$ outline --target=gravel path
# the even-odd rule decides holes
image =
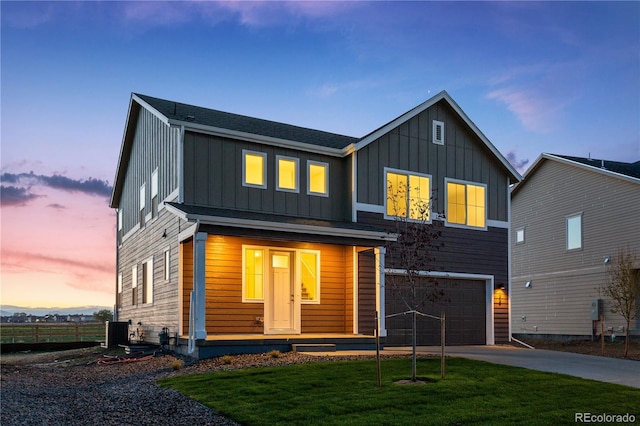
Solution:
[[[277,357],[266,354],[233,356],[193,362],[180,360],[168,354],[144,361],[99,366],[95,361],[102,358],[104,351],[94,348],[81,350],[42,354],[32,354],[20,356],[3,356],[0,380],[0,422],[3,426],[24,425],[157,425],[161,424],[182,425],[238,425],[236,423],[219,415],[213,410],[172,390],[161,388],[155,384],[157,379],[178,375],[261,366],[284,365],[320,361],[324,359],[303,354],[285,353]],[[172,368],[177,361],[185,366],[177,371]],[[331,361],[339,359],[332,356]]]

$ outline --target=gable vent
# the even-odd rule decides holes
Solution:
[[[433,135],[432,142],[435,144],[444,145],[444,122],[433,120]]]

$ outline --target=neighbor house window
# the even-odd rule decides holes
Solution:
[[[477,228],[486,228],[486,186],[484,185],[446,180],[446,197],[447,203],[446,220],[448,224],[460,225]]]
[[[246,150],[243,150],[243,186],[262,188],[263,189],[267,187],[266,180],[266,153],[255,152]]]
[[[243,255],[244,274],[243,275],[243,301],[263,301],[264,297],[264,280],[265,276],[264,271],[264,249],[246,248],[245,247]]]
[[[567,233],[566,244],[567,250],[581,249],[582,245],[582,223],[581,219],[582,217],[581,213],[576,215],[568,216],[566,219],[566,227]]]
[[[313,195],[328,196],[328,171],[329,165],[325,163],[313,161],[308,161],[307,179],[308,181],[308,195]]]
[[[277,170],[276,168],[277,182],[277,190],[282,191],[295,192],[299,192],[298,174],[299,163],[299,159],[277,156],[276,161]]]
[[[146,186],[144,183],[140,188],[140,205],[139,218],[140,228],[143,228],[145,225],[145,213],[146,191]]]
[[[515,242],[518,244],[524,243],[525,239],[525,228],[520,228],[515,231]]]
[[[153,302],[153,261],[152,259],[143,264],[142,293],[142,304],[148,304]]]
[[[402,217],[412,219],[429,221],[431,208],[430,203],[430,176],[426,175],[411,174],[398,171],[386,171],[386,216],[391,217]]]
[[[158,169],[156,168],[152,174],[151,183],[151,204],[152,218],[158,217]]]
[[[432,142],[435,144],[444,145],[444,122],[435,120],[433,120],[433,125],[432,129],[433,133],[432,138]]]
[[[301,251],[299,255],[300,262],[301,302],[320,302],[320,251]]]
[[[132,266],[132,305],[137,305],[137,278],[138,273],[137,269],[137,265]]]

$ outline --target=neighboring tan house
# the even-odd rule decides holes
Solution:
[[[445,246],[437,252],[437,268],[423,273],[437,278],[448,292],[447,323],[451,344],[508,342],[509,336],[507,288],[509,279],[509,186],[521,177],[444,91],[361,139],[134,94],[131,96],[111,202],[117,213],[117,320],[129,322],[132,338],[157,343],[163,328],[172,338],[169,343],[177,350],[201,358],[228,353],[255,352],[271,349],[290,350],[292,344],[331,344],[340,349],[373,347],[377,311],[381,336],[390,344],[408,344],[405,322],[385,318],[393,303],[386,300],[385,277],[398,274],[388,249],[398,236],[389,230],[395,214],[387,208],[389,182],[403,179],[421,183],[419,198],[438,193],[429,221],[440,226]],[[425,332],[422,343],[435,338]],[[439,330],[439,324],[424,325]],[[405,202],[413,203],[414,193]]]
[[[607,280],[607,267],[620,248],[633,249],[638,257],[635,267],[640,269],[640,162],[629,163],[547,154],[542,154],[524,175],[523,181],[512,189],[512,262],[511,315],[512,332],[515,337],[566,338],[590,338],[600,334],[601,325],[596,319],[603,314],[605,334],[624,335],[625,324],[621,316],[610,313],[610,303],[598,293]],[[632,324],[631,334],[640,334],[640,319]]]

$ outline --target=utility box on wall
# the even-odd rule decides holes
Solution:
[[[591,320],[599,320],[602,313],[602,308],[603,300],[601,299],[593,299],[591,303]]]

